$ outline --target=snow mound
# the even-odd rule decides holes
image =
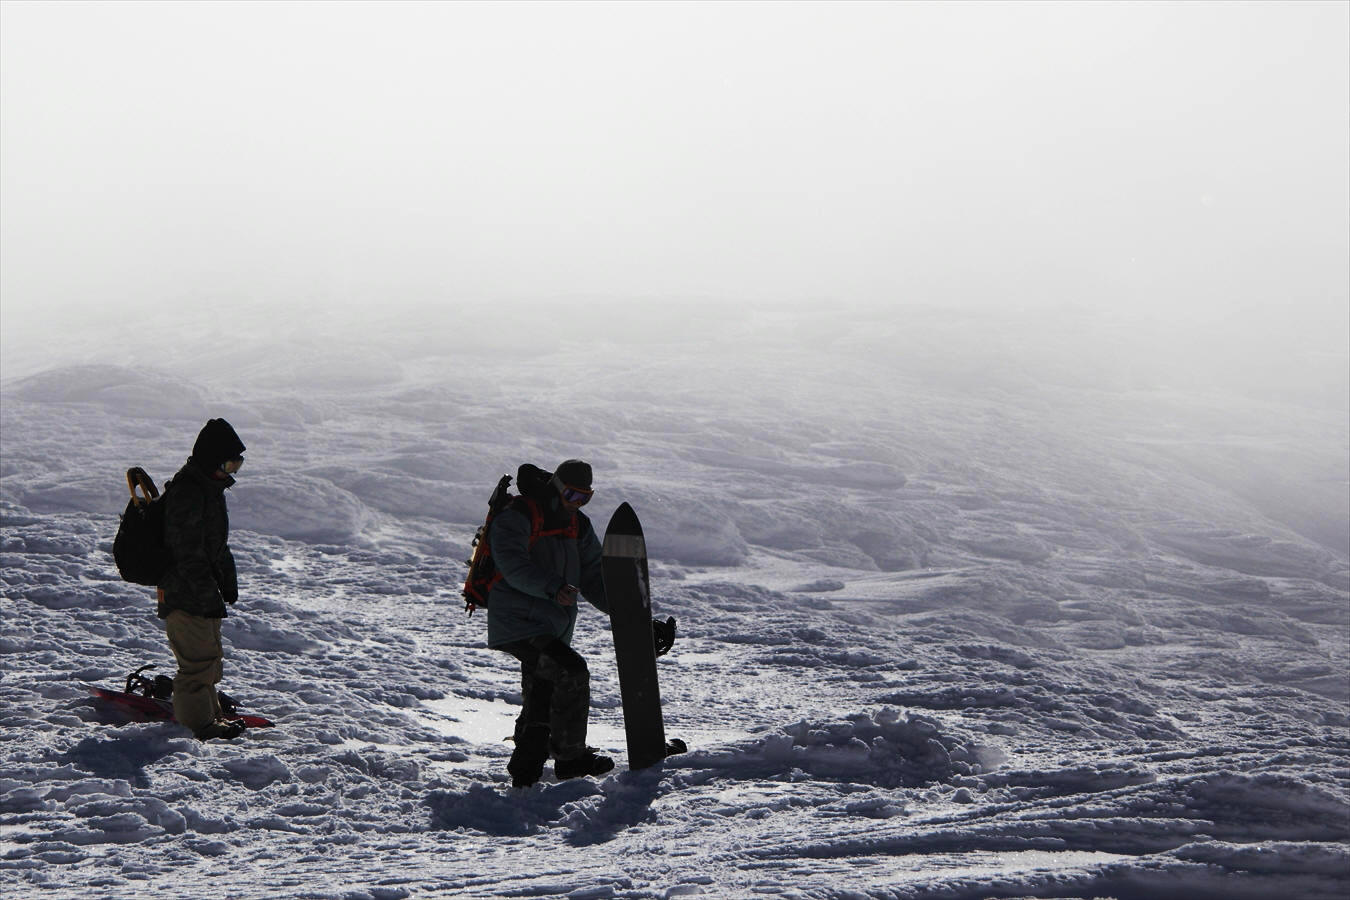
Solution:
[[[251,790],[260,790],[277,781],[287,782],[291,780],[291,770],[273,754],[235,758],[225,761],[222,766],[233,778]]]
[[[1331,553],[1311,544],[1299,543],[1219,528],[1209,528],[1189,523],[1185,525],[1156,529],[1152,536],[1160,544],[1196,562],[1249,575],[1283,577],[1323,577],[1344,567]]]
[[[342,483],[345,489],[370,508],[398,516],[425,517],[441,521],[473,522],[475,516],[482,517],[486,510],[486,499],[491,492],[480,487],[476,493],[462,489],[454,490],[445,482],[401,472],[374,470],[355,472],[335,467],[325,467],[311,471],[311,475]]]
[[[123,510],[129,497],[120,472],[107,472],[59,476],[41,475],[6,485],[6,493],[34,512],[52,513],[100,511],[110,514]]]
[[[981,556],[1031,563],[1043,562],[1053,556],[1053,551],[1045,542],[1006,523],[973,522],[953,530],[951,537],[956,543]]]
[[[1236,871],[1266,874],[1316,874],[1343,879],[1350,870],[1350,848],[1343,845],[1269,841],[1256,844],[1235,844],[1217,841],[1189,844],[1169,852],[1175,858]]]
[[[1289,841],[1350,841],[1350,804],[1325,788],[1286,774],[1265,773],[1253,775],[1223,771],[1191,780],[1177,786],[1176,795],[1181,797],[1191,816],[1212,821],[1215,827],[1209,832],[1216,837],[1236,840],[1257,830],[1265,838]]]
[[[809,776],[816,779],[865,783],[881,787],[912,787],[946,781],[981,770],[978,747],[946,733],[936,720],[913,714],[902,719],[898,710],[888,707],[874,714],[858,713],[838,722],[812,723],[803,720],[775,732],[719,750],[698,751],[688,756],[688,765],[731,771],[739,776],[780,777]]]
[[[53,369],[21,380],[13,386],[14,396],[35,403],[83,403],[100,405],[113,414],[147,418],[204,419],[208,399],[199,387],[169,375],[152,370],[134,369],[111,365],[78,365]]]
[[[503,788],[491,785],[474,785],[463,791],[438,790],[427,793],[427,803],[430,808],[432,827],[443,829],[467,829],[500,836],[522,836],[538,833],[564,816],[564,806],[600,792],[600,786],[584,778],[554,785],[541,784],[532,789]]]
[[[348,544],[355,543],[369,519],[369,511],[359,498],[326,479],[303,474],[268,473],[260,478],[240,481],[232,491],[231,512],[232,524],[240,528],[293,540],[315,543]]]
[[[717,498],[686,495],[675,498],[636,489],[625,494],[634,508],[640,510],[649,554],[653,558],[672,560],[691,566],[738,566],[744,563],[749,553],[748,544]],[[603,511],[595,520],[598,533],[602,533],[609,514]]]

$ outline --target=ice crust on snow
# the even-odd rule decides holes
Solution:
[[[1338,474],[1314,449],[1329,433],[1344,444],[1344,419],[1271,404],[1265,437],[1209,395],[1192,397],[1032,369],[1000,383],[950,369],[917,338],[874,324],[811,323],[820,358],[795,358],[789,382],[773,361],[801,324],[751,320],[705,347],[670,337],[628,345],[585,336],[613,365],[602,370],[563,353],[531,363],[452,353],[423,334],[325,348],[314,341],[265,363],[227,349],[159,360],[154,370],[111,360],[44,370],[0,387],[0,616],[0,894],[254,896],[220,872],[252,871],[271,897],[500,896],[649,897],[752,895],[936,897],[1343,897],[1350,823],[1349,553],[1334,542],[1341,522],[1315,503],[1293,510],[1236,476],[1303,435],[1295,462]],[[603,616],[584,606],[577,641],[593,672],[592,742],[621,761],[615,775],[511,790],[503,774],[521,685],[508,660],[484,648],[482,615],[466,620],[457,595],[469,541],[499,475],[580,455],[596,465],[598,493],[588,511],[601,529],[620,499],[634,503],[648,532],[656,613],[680,619],[680,640],[660,668],[668,732],[692,749],[646,772],[625,772],[621,708]],[[161,481],[177,470],[207,415],[226,415],[249,444],[249,461],[230,499],[242,599],[225,623],[227,691],[279,725],[232,743],[199,743],[174,725],[129,721],[89,698],[85,683],[113,685],[143,661],[173,666],[148,591],[119,581],[109,556],[129,464],[144,465]],[[1276,476],[1302,497],[1300,475],[1284,466]],[[1168,424],[1191,411],[1205,434]],[[718,383],[687,378],[694,358]],[[587,383],[585,396],[540,385]]]

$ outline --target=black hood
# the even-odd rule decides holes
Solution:
[[[214,469],[227,460],[241,456],[246,448],[231,425],[221,417],[209,420],[201,430],[193,446],[192,457],[198,464],[207,469]]]

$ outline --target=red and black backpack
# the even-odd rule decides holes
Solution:
[[[531,548],[539,538],[554,536],[576,539],[579,531],[578,518],[574,513],[564,527],[545,528],[544,514],[538,501],[529,494],[546,487],[551,474],[530,464],[523,464],[518,471],[518,484],[523,492],[519,495],[510,494],[511,476],[503,474],[489,500],[489,511],[485,521],[477,530],[472,542],[473,553],[471,559],[467,561],[468,569],[462,593],[466,602],[466,611],[470,616],[479,607],[487,608],[490,591],[503,577],[497,568],[493,558],[489,539],[491,526],[495,518],[502,510],[513,506],[529,515],[531,526],[529,541]]]

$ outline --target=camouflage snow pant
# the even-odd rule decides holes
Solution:
[[[549,748],[554,759],[571,759],[585,754],[587,725],[589,712],[589,671],[584,658],[559,639],[542,637],[505,644],[499,648],[517,658],[521,662],[522,682],[522,710],[517,719],[515,734],[518,746],[528,729],[544,726],[549,729]]]

